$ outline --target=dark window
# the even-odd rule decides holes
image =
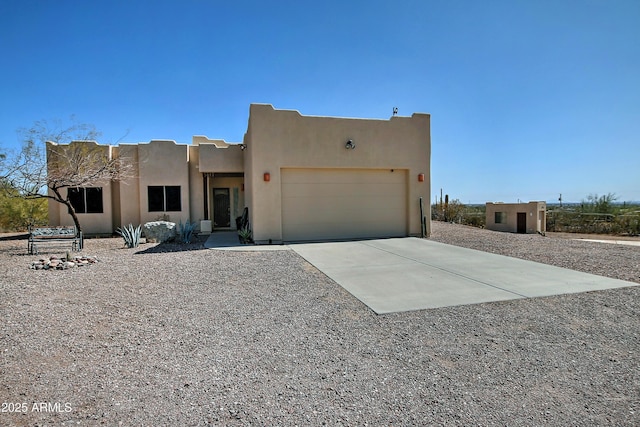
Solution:
[[[103,213],[103,205],[102,188],[98,187],[90,187],[85,189],[86,213]]]
[[[165,191],[166,211],[181,211],[181,192],[180,186],[166,186]]]
[[[149,212],[164,212],[164,186],[148,186],[148,207]]]
[[[83,188],[68,188],[68,198],[76,213],[85,213],[86,211],[84,200],[84,193]]]
[[[149,212],[181,211],[181,190],[180,186],[148,186],[148,207]]]
[[[76,213],[82,214],[85,213],[103,213],[103,208],[102,187],[88,187],[86,188],[68,188],[68,198]]]
[[[503,224],[507,222],[507,217],[506,212],[495,212],[495,216],[494,221],[495,224]]]

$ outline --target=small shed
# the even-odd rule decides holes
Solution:
[[[519,233],[535,233],[546,234],[546,202],[536,201],[532,201],[527,203],[514,203],[490,202],[486,203],[486,228],[490,230]]]

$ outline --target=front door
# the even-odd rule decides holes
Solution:
[[[214,220],[214,228],[226,228],[230,227],[230,197],[229,188],[213,188]]]
[[[518,212],[517,215],[517,233],[522,233],[522,234],[526,233],[526,212]]]

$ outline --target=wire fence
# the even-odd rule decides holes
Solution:
[[[566,210],[548,210],[547,215],[546,230],[552,232],[594,233],[603,234],[617,234],[640,235],[640,211],[615,214],[603,213],[589,213]]]

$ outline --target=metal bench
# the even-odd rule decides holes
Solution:
[[[55,227],[29,227],[28,250],[29,254],[37,254],[39,251],[39,247],[46,245],[49,246],[56,246],[60,247],[70,244],[72,251],[79,251],[82,247],[82,232],[78,233],[75,226],[59,226]]]

